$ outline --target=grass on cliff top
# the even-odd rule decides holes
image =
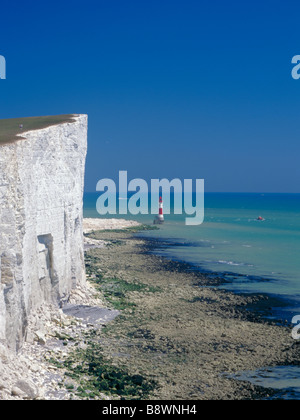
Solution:
[[[19,140],[23,138],[17,135],[27,131],[42,129],[50,126],[68,122],[74,122],[74,114],[67,114],[65,115],[50,116],[32,117],[20,118],[4,119],[0,119],[0,144],[10,143]],[[23,125],[22,129],[19,125]]]

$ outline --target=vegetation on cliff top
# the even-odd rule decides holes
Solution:
[[[20,135],[24,132],[41,129],[54,125],[70,122],[74,121],[74,114],[68,114],[64,115],[50,116],[32,117],[22,118],[0,119],[0,144],[10,143],[23,138]]]

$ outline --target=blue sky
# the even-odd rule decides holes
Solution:
[[[94,191],[99,178],[117,179],[119,170],[127,170],[129,179],[139,177],[148,181],[152,178],[205,178],[205,191],[280,192],[299,192],[300,120],[300,81],[291,78],[291,58],[300,52],[300,37],[299,26],[300,4],[295,1],[168,1],[88,0],[84,2],[67,1],[8,3],[1,5],[0,54],[5,56],[7,64],[7,80],[0,80],[0,118],[86,112],[89,116],[89,143],[86,170],[86,191]]]

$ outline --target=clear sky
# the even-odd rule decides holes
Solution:
[[[48,2],[34,1],[1,3],[0,54],[5,56],[7,64],[7,80],[0,80],[0,118],[6,118],[75,113],[87,113],[89,117],[89,140],[86,170],[86,191],[94,191],[99,178],[117,179],[119,170],[127,170],[129,179],[140,177],[148,181],[152,178],[205,178],[205,191],[280,192],[300,192],[300,81],[291,77],[292,57],[300,53],[300,1],[254,0],[250,1],[198,0],[137,0],[55,1]]]

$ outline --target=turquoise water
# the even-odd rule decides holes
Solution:
[[[300,282],[299,278],[300,266],[299,252],[300,248],[300,194],[273,194],[205,193],[205,207],[204,222],[197,226],[185,226],[185,214],[177,215],[164,213],[165,223],[160,226],[160,231],[150,231],[142,235],[159,238],[164,241],[164,246],[159,248],[159,252],[164,255],[194,264],[203,271],[216,272],[226,276],[232,281],[222,287],[236,291],[247,292],[261,292],[274,294],[287,297],[296,302],[300,302]],[[84,204],[84,217],[100,217],[96,211],[97,194],[90,193],[85,195]],[[134,219],[146,223],[153,223],[154,215],[144,215],[109,216]],[[265,220],[257,221],[258,216],[262,216]]]
[[[287,400],[295,400],[300,398],[300,366],[276,366],[274,367],[267,367],[251,371],[246,371],[235,374],[225,376],[238,380],[251,382],[252,384],[261,386],[265,388],[271,388],[278,392],[271,398]]]
[[[194,264],[199,270],[224,277],[229,281],[220,287],[236,292],[253,293],[267,293],[287,300],[288,306],[280,308],[273,308],[273,317],[285,319],[290,323],[293,316],[300,314],[300,261],[299,257],[300,245],[300,194],[229,194],[206,193],[204,223],[198,226],[185,226],[185,215],[165,214],[165,221],[158,231],[146,231],[139,235],[157,238],[159,242],[156,252],[162,255]],[[300,367],[283,366],[261,369],[256,371],[242,372],[235,379],[247,380],[253,383],[278,390],[280,399],[300,399]],[[84,201],[84,217],[99,217],[96,211],[97,194],[86,194]],[[108,216],[132,219],[145,223],[153,223],[154,215],[146,215]],[[262,216],[265,220],[257,221],[258,216]]]
[[[164,209],[165,223],[156,231],[143,232],[143,236],[159,238],[162,244],[156,251],[162,255],[194,264],[200,270],[221,275],[231,281],[221,286],[234,291],[244,292],[267,293],[280,296],[290,300],[292,305],[284,310],[284,316],[290,320],[294,314],[300,313],[300,283],[299,279],[300,265],[299,253],[300,249],[300,194],[259,194],[225,193],[205,193],[205,199],[204,222],[197,226],[189,226],[185,224],[185,214],[174,215],[171,198],[171,210]],[[96,210],[97,193],[86,193],[84,197],[84,217],[100,217]],[[146,223],[153,223],[154,216],[150,214],[146,215],[113,215],[101,217],[116,217],[133,219]],[[264,217],[264,221],[257,221],[258,216]]]

